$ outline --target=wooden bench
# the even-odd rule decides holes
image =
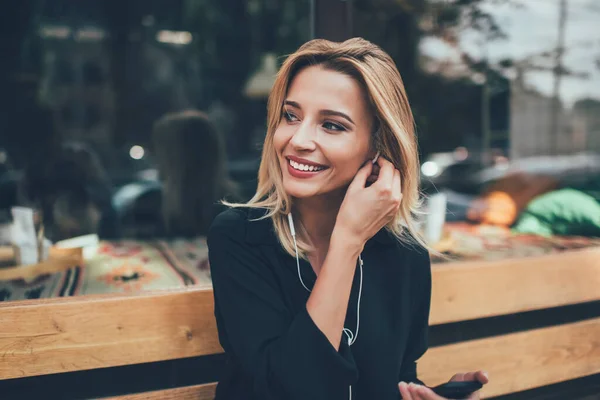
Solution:
[[[107,295],[0,303],[0,379],[11,379],[204,356],[221,353],[213,312],[213,300],[211,287],[197,287],[125,296]],[[459,262],[432,266],[433,287],[430,323],[432,328],[454,326],[475,321],[487,321],[521,313],[600,301],[600,247],[537,257],[489,262]],[[419,362],[419,375],[427,384],[434,385],[446,381],[454,372],[485,369],[490,373],[491,383],[484,388],[485,398],[527,390],[600,373],[600,306],[598,312],[586,319],[519,331],[505,332],[433,346]],[[213,399],[215,384],[205,384],[136,394],[123,393],[120,399]]]

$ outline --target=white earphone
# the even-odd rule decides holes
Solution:
[[[352,346],[358,337],[360,322],[360,304],[362,295],[363,273],[363,261],[360,253],[358,258],[359,262],[360,277],[359,284],[359,291],[357,303],[357,322],[356,329],[354,333],[349,329],[344,327],[343,330],[348,339],[348,345]],[[296,233],[291,212],[287,216],[290,230],[294,243],[298,277],[303,287],[309,292],[312,292],[303,281],[300,268],[298,251],[296,237]],[[349,389],[349,400],[352,400],[352,387],[350,384]]]
[[[349,328],[344,328],[343,331],[346,335],[348,339],[348,343],[350,346],[354,344],[358,336],[359,329],[360,325],[360,305],[362,294],[363,268],[363,262],[362,257],[363,256],[359,255],[359,267],[360,273],[359,288],[359,292],[357,304],[357,322],[356,331],[353,333]],[[296,237],[296,233],[294,225],[293,218],[291,213],[287,214],[290,230],[294,243],[296,260],[297,264],[297,269],[299,280],[303,287],[309,292],[312,292],[303,281],[300,268],[298,251]]]
[[[359,286],[359,290],[357,304],[357,322],[356,329],[354,333],[349,329],[344,327],[343,330],[348,339],[348,345],[352,346],[358,338],[360,323],[360,305],[362,296],[363,274],[363,263],[362,256],[360,253],[358,258],[360,275]],[[292,214],[291,212],[287,214],[290,231],[294,243],[298,277],[303,287],[309,292],[312,292],[303,281],[300,268],[298,251],[296,238],[296,234]],[[379,150],[372,161],[372,165],[376,163],[380,155]],[[352,385],[349,388],[349,400],[352,400]]]
[[[376,155],[372,161],[373,166],[377,161],[380,155],[380,151],[379,150],[376,154]]]

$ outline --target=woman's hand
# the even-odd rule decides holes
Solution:
[[[346,238],[354,239],[362,245],[395,217],[400,206],[402,197],[401,188],[400,172],[394,168],[393,164],[382,157],[379,157],[375,166],[369,161],[359,170],[347,191],[336,220],[334,232],[342,231]],[[371,186],[366,187],[368,182],[373,182]]]
[[[404,382],[400,382],[399,389],[403,400],[448,400],[436,394],[430,389],[426,387],[411,383],[407,384]],[[463,374],[461,373],[455,374],[450,380],[450,382],[461,381],[469,381],[476,380],[485,385],[489,382],[487,373],[483,371],[479,371],[475,372],[471,372]],[[480,400],[480,394],[478,390],[469,396],[466,400]]]

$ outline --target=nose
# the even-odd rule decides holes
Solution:
[[[296,151],[312,151],[316,149],[316,128],[306,119],[298,126],[291,139],[290,143]]]

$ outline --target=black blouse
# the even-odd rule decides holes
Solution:
[[[429,256],[424,248],[400,243],[384,229],[366,243],[362,256],[364,262],[359,334],[355,343],[350,347],[344,334],[339,351],[334,348],[312,320],[306,309],[309,294],[299,281],[295,258],[286,253],[278,241],[270,219],[251,221],[264,215],[264,210],[228,209],[215,219],[208,235],[209,254],[215,299],[215,313],[221,344],[226,353],[227,363],[217,389],[216,400],[250,400],[346,400],[352,384],[352,400],[398,400],[399,396],[398,381],[417,382],[416,361],[426,351],[431,289],[431,276]],[[344,325],[352,331],[356,331],[357,305],[360,273],[357,266]],[[303,280],[310,289],[314,284],[316,276],[308,261],[300,260]]]

